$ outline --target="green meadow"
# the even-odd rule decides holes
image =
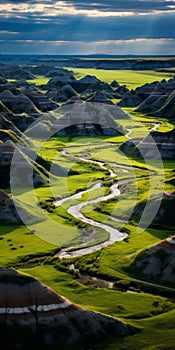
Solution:
[[[168,80],[169,79],[175,76],[174,71],[168,70],[163,72],[148,70],[144,71],[122,70],[106,70],[90,68],[83,68],[65,67],[74,72],[76,79],[80,79],[87,75],[95,76],[102,81],[110,83],[115,80],[121,85],[126,85],[130,89],[134,89],[139,86],[156,81],[160,81],[164,79]],[[39,86],[47,84],[50,79],[43,76],[38,76],[32,80],[28,80],[29,83],[34,84],[39,87]]]
[[[88,74],[94,76],[95,76],[102,81],[109,83],[110,83],[114,80],[115,80],[121,85],[125,85],[130,89],[134,89],[139,86],[143,85],[146,83],[150,83],[154,81],[160,81],[163,79],[167,79],[167,80],[175,76],[175,73],[168,72],[146,71],[121,70],[105,70],[90,68],[78,68],[70,67],[69,69],[73,71],[75,74],[76,79],[80,79]]]
[[[110,315],[121,319],[139,329],[137,334],[123,338],[111,338],[110,341],[92,346],[91,350],[167,350],[175,350],[175,337],[174,333],[175,321],[174,294],[168,292],[168,284],[156,285],[156,281],[146,281],[155,283],[155,287],[132,280],[140,277],[130,274],[129,267],[135,256],[144,249],[173,234],[170,226],[163,229],[154,228],[138,229],[137,222],[129,219],[129,212],[142,200],[146,200],[152,195],[156,195],[164,191],[174,190],[173,184],[164,181],[173,177],[174,162],[165,161],[161,164],[153,158],[146,162],[142,159],[128,157],[118,150],[119,146],[130,137],[146,137],[154,125],[159,122],[155,117],[147,117],[139,113],[135,113],[133,108],[126,108],[129,118],[124,120],[120,120],[120,124],[131,134],[117,137],[77,137],[70,140],[65,137],[53,137],[43,144],[41,140],[33,140],[40,148],[39,154],[49,161],[54,162],[74,171],[65,177],[51,177],[48,184],[25,193],[19,193],[18,198],[23,202],[31,200],[31,205],[35,205],[37,216],[43,215],[43,221],[27,225],[0,225],[0,264],[7,267],[12,266],[24,273],[32,275],[57,292],[85,308]],[[128,234],[124,240],[108,246],[94,253],[71,259],[60,259],[58,255],[61,248],[73,250],[95,245],[109,239],[109,235],[104,229],[94,228],[69,214],[67,210],[70,206],[101,197],[109,194],[111,183],[119,183],[120,195],[97,204],[87,204],[80,210],[85,216],[96,221],[105,223]],[[115,79],[121,84],[130,88],[134,88],[145,83],[170,78],[174,75],[168,71],[164,73],[151,71],[106,71],[102,70],[70,68],[76,73],[76,77],[80,78],[88,74],[95,75],[103,81],[110,82]],[[87,190],[100,181],[101,187],[92,191],[83,193],[81,197],[75,199],[69,198],[64,204],[54,207],[55,201],[71,196],[79,192]],[[164,132],[170,130],[175,126],[169,121],[161,119],[157,130]],[[40,76],[32,82],[38,86],[47,83],[48,79]],[[99,165],[87,163],[88,159],[103,162],[107,170],[102,169]],[[114,283],[111,289],[103,285],[106,280]],[[115,178],[109,180],[109,169],[115,173]],[[95,286],[91,277],[99,278]],[[69,270],[72,263],[75,269]]]
[[[88,277],[85,284],[79,281],[79,277],[70,273],[67,267],[70,263],[69,259],[62,263],[57,256],[58,245],[54,245],[47,242],[37,235],[29,230],[25,227],[11,227],[1,226],[2,238],[0,242],[1,248],[0,261],[3,266],[13,266],[17,268],[22,272],[29,274],[37,278],[60,294],[68,298],[74,303],[79,304],[83,307],[117,317],[136,327],[140,330],[137,334],[120,340],[120,339],[111,338],[107,343],[103,344],[103,348],[113,350],[118,349],[123,350],[158,349],[165,345],[173,349],[174,339],[174,319],[175,313],[173,300],[167,296],[161,296],[161,292],[149,290],[145,292],[139,284],[129,287],[132,278],[127,271],[127,269],[135,254],[150,245],[155,243],[169,235],[169,231],[163,231],[150,229],[140,232],[132,225],[127,224],[122,227],[129,233],[129,237],[128,241],[118,242],[95,253],[72,260],[76,268],[80,269],[83,273],[98,276],[102,278],[114,281],[114,285],[113,289],[94,287],[91,283],[90,277]],[[65,245],[67,241],[78,244],[80,243],[81,231],[78,231],[78,223],[66,221],[66,208],[63,213],[59,213],[59,208],[53,213],[47,213],[55,222],[63,224],[60,245]],[[91,173],[88,174],[87,169],[81,167],[81,175],[73,176],[68,179],[70,193],[75,193],[78,188],[86,188],[91,180]],[[115,163],[115,146],[108,148],[103,153],[102,149],[98,150],[95,144],[91,148],[93,158],[107,162],[110,158]],[[121,165],[125,164],[128,169],[137,166],[137,177],[147,174],[147,166],[137,160],[132,160],[132,166],[128,164],[125,158],[121,156],[118,161]],[[49,187],[43,187],[35,190],[38,199],[42,198],[46,198],[50,196]],[[104,192],[105,188],[102,190],[97,190],[89,194],[90,199],[98,197]],[[120,200],[120,205],[127,206],[133,205],[129,199],[124,198]],[[62,190],[64,186],[60,183],[57,187],[60,197],[67,194]],[[68,232],[75,223],[75,233],[68,238]],[[122,291],[120,287],[124,285],[130,288],[130,292]],[[97,213],[93,218],[99,221],[107,218],[103,218]],[[106,203],[105,209],[107,212],[111,210],[111,204]],[[102,344],[98,344],[91,349],[101,349]],[[104,174],[96,172],[97,178],[101,179]],[[155,170],[156,165],[151,163],[150,168]],[[80,200],[86,200],[88,195],[84,195]],[[127,175],[118,173],[121,179]],[[80,152],[84,152],[83,144]],[[130,176],[132,177],[133,168],[131,169]],[[144,195],[140,188],[140,196]],[[167,172],[170,165],[166,164]],[[97,212],[93,209],[92,214]],[[82,181],[84,177],[87,181]],[[44,227],[48,227],[46,222]],[[49,226],[50,233],[52,231]],[[66,206],[71,203],[66,203]]]

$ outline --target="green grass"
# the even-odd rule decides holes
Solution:
[[[73,169],[79,172],[79,175],[70,176],[67,178],[59,178],[59,180],[52,182],[51,187],[42,187],[35,190],[38,199],[47,198],[51,196],[58,197],[65,197],[91,186],[95,180],[104,178],[104,172],[91,170],[88,164],[78,163],[76,159],[74,163],[75,156],[84,156],[87,150],[90,158],[103,161],[107,163],[111,160],[111,162],[119,164],[128,170],[128,173],[123,173],[121,168],[113,167],[119,179],[130,178],[138,178],[147,175],[147,168],[158,173],[151,177],[153,194],[158,193],[162,188],[161,181],[162,172],[155,160],[150,160],[148,165],[143,162],[145,161],[131,159],[117,152],[115,145],[111,145],[107,143],[104,144],[107,140],[103,138],[97,138],[92,140],[92,144],[90,138],[78,138],[70,143],[65,139],[53,138],[47,142],[41,150],[45,156],[50,160],[54,160],[57,153],[60,163],[63,158],[58,151],[59,146],[73,147],[67,150],[67,154],[71,157],[71,165]],[[66,202],[62,208],[57,208],[54,214],[46,214],[59,225],[58,227],[63,234],[56,239],[57,244],[67,244],[75,240],[79,240],[80,236],[80,232],[77,230],[75,220],[71,221],[71,216],[66,213],[66,209],[71,205],[75,204],[80,201],[99,197],[99,196],[104,194],[105,187],[100,189],[89,194],[85,194],[80,200]],[[137,187],[132,183],[128,185],[124,185],[124,192],[120,197],[118,203],[112,202],[102,203],[103,210],[107,215],[107,222],[117,228],[119,226],[117,222],[111,222],[110,213],[117,216],[122,216],[136,204],[136,201],[146,197],[146,189],[145,178],[140,179],[137,185],[139,189],[139,197],[136,195]],[[84,207],[83,211],[87,216],[92,218],[97,221],[104,221],[106,217],[103,213],[92,211],[92,207]],[[53,236],[55,240],[55,235],[51,229],[49,239]],[[68,162],[67,157],[64,157],[63,163]],[[53,231],[55,231],[55,227],[53,224]],[[113,138],[110,139],[112,143]]]
[[[88,217],[97,221],[104,222],[106,218],[108,223],[109,219],[111,224],[115,227],[120,225],[114,221],[112,224],[110,216],[111,215],[115,216],[121,219],[129,219],[130,215],[129,213],[132,213],[132,210],[137,203],[143,200],[146,202],[150,196],[161,193],[162,189],[161,176],[157,175],[158,176],[154,175],[152,181],[152,188],[149,187],[149,182],[145,178],[137,179],[136,183],[128,180],[128,183],[124,183],[120,185],[120,189],[121,193],[120,196],[111,200],[104,201],[98,204],[94,209],[93,205],[87,205],[82,208],[82,212]]]
[[[170,78],[175,76],[175,74],[170,72],[143,71],[123,70],[105,70],[90,68],[79,68],[69,67],[69,69],[76,73],[75,78],[79,79],[87,75],[87,74],[91,75],[95,75],[96,77],[102,81],[110,83],[114,80],[115,80],[121,85],[125,85],[130,89],[134,89],[139,86],[143,85],[146,83],[150,83],[154,81],[160,81],[163,79],[170,79]]]
[[[161,313],[167,302],[165,298],[157,296],[153,296],[149,294],[139,293],[123,293],[116,290],[101,289],[99,290],[93,287],[89,288],[81,284],[73,279],[71,275],[57,270],[53,266],[45,265],[43,266],[38,266],[31,268],[20,269],[20,271],[27,273],[41,280],[44,284],[48,285],[52,288],[59,294],[63,295],[69,299],[73,302],[82,306],[86,308],[107,314],[109,314],[115,317],[119,317],[127,319],[131,319],[134,317],[143,318],[147,317],[151,317],[151,312],[156,310],[152,303],[156,300],[159,301],[159,307],[156,313]],[[170,302],[167,305],[172,307],[173,306]],[[116,302],[114,305],[114,299]]]
[[[163,121],[165,122],[161,124],[157,129],[158,132],[166,132],[170,131],[174,129],[174,125],[169,122]]]
[[[146,164],[144,160],[138,159],[132,159],[117,151],[118,146],[128,139],[124,136],[120,137],[75,137],[70,143],[67,137],[53,137],[42,145],[42,140],[34,140],[40,148],[40,155],[49,160],[77,171],[77,175],[66,177],[53,178],[50,184],[25,193],[20,193],[19,197],[23,202],[28,201],[36,208],[36,216],[44,215],[44,221],[29,226],[9,225],[0,227],[0,264],[4,266],[20,266],[21,271],[30,274],[72,301],[86,308],[118,317],[140,328],[141,332],[135,335],[121,339],[114,338],[108,342],[94,346],[94,349],[116,350],[175,350],[175,337],[174,333],[175,321],[175,313],[172,301],[160,296],[160,289],[154,292],[158,295],[149,294],[154,291],[149,289],[149,293],[143,293],[143,288],[137,284],[135,288],[140,288],[139,292],[128,293],[117,290],[117,285],[130,283],[132,277],[128,268],[136,255],[140,252],[172,234],[168,229],[147,229],[139,231],[135,222],[119,223],[110,218],[110,214],[124,218],[127,211],[134,207],[137,202],[146,198],[151,194],[156,194],[164,190],[162,179],[173,179],[174,161],[164,161],[165,175],[159,163],[153,159]],[[79,221],[70,216],[67,212],[68,207],[83,200],[90,200],[108,193],[110,189],[106,186],[84,195],[76,201],[71,200],[51,213],[38,207],[38,201],[51,197],[60,198],[68,196],[91,186],[97,181],[103,181],[107,178],[105,173],[97,167],[92,167],[82,162],[78,162],[79,156],[104,162],[115,172],[118,180],[135,179],[134,183],[129,181],[120,186],[121,194],[116,200],[104,202],[98,205],[96,211],[93,205],[87,205],[82,210],[85,215],[97,221],[104,221],[116,228],[122,229],[129,234],[127,240],[118,242],[92,254],[74,259],[74,265],[87,275],[87,281],[90,274],[115,281],[116,288],[112,290],[105,288],[99,289],[89,284],[84,285],[69,273],[63,271],[71,261],[60,262],[58,258],[47,257],[55,254],[55,249],[61,246],[78,246],[82,244],[89,245],[88,239],[94,244],[106,239],[110,236],[103,230],[94,229],[92,233],[87,225],[84,231]],[[171,72],[103,70],[70,68],[76,73],[76,77],[80,78],[89,74],[109,83],[115,78],[121,85],[125,85],[131,89],[149,82],[172,78],[175,74]],[[130,137],[146,137],[154,124],[159,122],[157,118],[144,116],[140,113],[135,113],[133,108],[124,108],[130,118],[123,120],[119,120],[124,129],[131,129]],[[157,130],[163,132],[169,131],[175,126],[166,119],[160,120],[161,124]],[[50,78],[39,76],[30,82],[38,86],[46,84]],[[174,189],[174,185],[165,183],[165,191]],[[67,147],[73,147],[66,150],[67,156],[61,155],[60,150]],[[121,166],[129,172],[124,173],[121,168],[115,167],[115,163]],[[152,173],[151,183],[149,185],[148,170]]]
[[[101,289],[85,286],[76,281],[70,274],[56,270],[53,266],[44,265],[31,268],[20,269],[23,272],[28,273],[42,281],[44,284],[48,285],[58,293],[65,296],[73,302],[91,310],[101,312],[121,319],[139,328],[140,332],[134,335],[123,338],[113,338],[100,344],[96,344],[90,348],[101,350],[102,346],[106,350],[138,350],[143,349],[147,350],[174,349],[175,335],[174,336],[175,318],[175,312],[173,308],[173,304],[165,298],[143,293],[126,293],[115,290]]]
[[[24,226],[12,225],[1,225],[0,228],[0,265],[5,266],[11,264],[15,264],[18,258],[24,257],[30,254],[38,254],[43,253],[47,254],[50,251],[54,250],[57,246],[49,243],[39,238],[36,234],[31,232],[28,228]]]
[[[175,317],[175,312],[174,310],[164,314],[148,319],[138,321],[140,322],[135,322],[134,324],[139,326],[142,330],[140,333],[127,337],[123,339],[117,339],[113,338],[113,340],[104,342],[102,347],[106,350],[141,350],[139,349],[146,350],[174,350],[175,348],[174,343],[175,345],[175,336],[174,331],[175,325],[174,321]],[[101,350],[101,344],[94,346],[92,346],[92,350]]]
[[[36,77],[35,79],[27,80],[27,82],[31,84],[35,84],[37,86],[43,85],[47,84],[50,79],[51,78],[47,78],[43,76],[36,76]]]
[[[61,177],[51,180],[50,186],[45,186],[28,191],[19,194],[18,198],[23,202],[29,203],[35,210],[35,214],[38,218],[42,217],[43,221],[30,224],[30,228],[36,230],[37,235],[41,238],[49,242],[60,246],[69,244],[72,240],[76,239],[80,236],[79,225],[80,223],[75,224],[75,220],[70,224],[67,223],[64,218],[58,215],[57,211],[54,213],[49,213],[45,210],[41,209],[37,204],[38,201],[42,199],[51,197],[60,198],[64,197],[69,196],[81,190],[84,190],[91,186],[99,179],[104,179],[104,173],[97,167],[93,168],[91,164],[86,164],[75,162],[71,169],[78,171],[80,173],[77,175],[69,176],[65,178]]]
[[[107,223],[120,228],[129,233],[127,241],[118,242],[90,255],[75,259],[74,264],[88,274],[92,273],[96,275],[118,281],[128,282],[131,277],[127,269],[136,254],[149,246],[170,235],[170,230],[147,229],[139,232],[134,222],[120,224],[110,219],[110,214],[121,216],[134,206],[138,200],[144,199],[149,193],[148,189],[149,181],[147,177],[149,169],[152,175],[150,194],[155,194],[163,191],[163,170],[158,162],[152,158],[147,165],[142,159],[132,159],[117,151],[118,144],[124,141],[123,137],[74,138],[72,143],[66,138],[53,138],[48,141],[42,146],[41,139],[37,144],[42,147],[39,153],[50,161],[56,160],[60,165],[69,166],[79,174],[65,178],[61,177],[52,179],[51,184],[23,193],[19,193],[19,197],[23,202],[28,201],[36,207],[36,215],[43,213],[45,220],[29,227],[19,226],[1,226],[0,247],[0,264],[6,266],[16,266],[20,259],[32,254],[39,258],[35,263],[30,260],[20,267],[21,271],[32,275],[72,301],[86,308],[118,317],[141,328],[142,332],[126,339],[118,340],[114,339],[102,346],[106,349],[133,350],[158,350],[162,342],[164,347],[172,345],[175,339],[173,329],[175,312],[170,310],[173,304],[165,298],[147,293],[126,293],[118,290],[98,289],[92,286],[84,286],[69,273],[59,271],[42,259],[41,255],[47,256],[50,251],[53,255],[56,247],[84,244],[88,244],[82,230],[79,229],[79,223],[67,213],[67,208],[71,205],[87,199],[93,199],[105,194],[109,190],[107,186],[83,195],[79,200],[66,202],[62,207],[58,207],[52,214],[40,209],[37,205],[38,200],[51,197],[60,198],[68,196],[91,186],[97,181],[104,181],[107,177],[103,170],[78,161],[78,157],[85,157],[101,161],[114,170],[119,180],[130,179],[135,179],[134,183],[129,181],[120,186],[121,194],[118,201],[109,201],[100,205],[106,214],[96,210],[90,205],[83,208],[84,213],[97,221],[107,220]],[[132,128],[132,136],[144,135],[153,123],[157,121],[153,118],[147,118],[140,114],[133,114],[133,109],[127,109],[131,119],[121,121],[124,128]],[[166,179],[173,177],[174,161],[164,161]],[[95,231],[91,238],[91,244],[108,238],[104,231],[99,232]],[[165,121],[160,127],[161,131],[169,130],[173,125]],[[60,152],[61,148],[74,146],[66,151],[69,156],[62,156]],[[55,264],[59,268],[60,261],[55,258],[50,264]],[[128,173],[124,173],[121,168],[115,167],[115,163],[127,169]],[[174,188],[171,184],[166,184],[166,190]],[[155,300],[160,304],[155,308]],[[35,230],[37,233],[31,234],[31,230]],[[138,192],[135,200],[137,186]],[[98,349],[98,343],[95,348]]]
[[[132,260],[134,254],[142,249],[158,242],[159,240],[167,238],[169,236],[169,232],[164,230],[158,230],[148,229],[140,233],[137,229],[130,225],[126,225],[127,230],[129,230],[129,242],[122,241],[112,246],[107,247],[102,253],[100,257],[100,270],[108,272],[108,268],[114,275],[118,271],[123,273],[126,267]],[[115,250],[115,256],[113,255]]]

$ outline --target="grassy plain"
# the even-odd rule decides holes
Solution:
[[[21,271],[29,273],[34,276],[38,278],[47,285],[49,285],[60,294],[65,296],[73,301],[74,303],[79,304],[80,302],[80,293],[81,295],[81,305],[84,307],[108,314],[128,319],[131,319],[138,314],[138,318],[144,318],[149,317],[151,312],[156,310],[152,303],[156,300],[159,301],[159,306],[157,310],[157,314],[161,313],[165,307],[165,303],[167,303],[167,308],[172,308],[172,304],[168,302],[165,298],[157,296],[153,296],[149,294],[139,293],[123,293],[116,290],[90,288],[87,286],[81,285],[80,283],[73,279],[71,275],[57,270],[52,266],[46,265],[41,268],[40,266],[33,267],[28,269],[22,268]],[[114,304],[114,300],[116,300],[115,307]],[[124,307],[120,307],[121,304]]]
[[[21,271],[26,273],[26,272],[41,280],[44,284],[48,285],[58,293],[68,298],[74,303],[79,304],[85,308],[107,314],[118,318],[139,328],[140,332],[135,335],[121,339],[114,338],[109,341],[97,344],[90,348],[100,350],[103,346],[103,349],[116,350],[118,349],[123,350],[174,349],[174,329],[175,325],[174,321],[175,313],[173,303],[165,297],[161,297],[157,295],[153,295],[148,293],[143,293],[131,292],[133,293],[121,292],[115,289],[111,290],[106,288],[95,288],[88,285],[82,285],[69,274],[55,269],[54,266],[46,265],[27,268],[22,268]]]
[[[140,333],[123,339],[112,339],[107,343],[96,345],[93,349],[118,350],[175,350],[175,337],[174,333],[175,323],[175,311],[172,297],[160,296],[160,289],[145,293],[139,285],[127,292],[121,291],[116,285],[112,290],[105,288],[96,288],[90,284],[90,277],[85,285],[80,282],[78,277],[71,274],[67,267],[71,261],[63,263],[55,255],[59,246],[63,246],[81,243],[82,231],[79,226],[80,222],[74,220],[67,212],[67,208],[76,202],[71,200],[51,213],[44,209],[43,212],[47,219],[43,223],[27,228],[23,226],[13,226],[0,225],[0,265],[18,267],[21,271],[32,275],[72,301],[86,308],[118,317],[140,328]],[[77,202],[84,200],[96,198],[109,190],[105,185],[106,175],[101,169],[93,169],[82,163],[78,163],[78,156],[102,161],[115,172],[117,180],[135,179],[137,183],[129,181],[121,187],[121,200],[103,203],[103,209],[107,214],[96,211],[93,206],[85,206],[84,213],[88,216],[98,221],[105,221],[117,228],[121,227],[129,234],[128,239],[114,244],[92,254],[72,260],[75,266],[88,275],[99,276],[121,284],[127,284],[132,280],[127,269],[135,254],[171,234],[170,230],[158,230],[154,229],[138,230],[134,222],[126,223],[119,223],[111,219],[110,215],[120,216],[135,205],[137,201],[148,196],[148,169],[153,179],[151,190],[153,194],[163,191],[163,185],[162,178],[164,174],[162,169],[156,161],[151,159],[148,165],[143,160],[127,158],[124,154],[116,152],[118,145],[125,141],[126,137],[97,137],[95,138],[74,138],[71,143],[65,138],[52,138],[44,144],[39,140],[37,144],[41,146],[40,154],[47,159],[77,171],[77,175],[69,176],[65,178],[59,177],[57,181],[53,180],[49,185],[35,189],[34,193],[36,201],[52,197],[59,198],[71,195],[92,185],[97,181],[104,181],[104,187],[82,196]],[[95,75],[102,80],[109,82],[115,79],[121,84],[125,84],[131,88],[156,80],[168,79],[174,75],[168,73],[124,71],[107,71],[87,69],[77,69],[71,68],[79,78],[87,74]],[[153,125],[157,123],[157,119],[133,113],[133,109],[126,109],[131,118],[121,121],[122,126],[132,131],[130,137],[146,136]],[[164,161],[165,177],[170,177],[170,171],[174,169],[174,162]],[[163,131],[171,130],[174,125],[163,119],[158,130]],[[48,79],[39,76],[33,83],[40,85],[47,83]],[[101,241],[106,237],[103,231],[97,232]],[[66,149],[66,157],[60,153],[61,149]],[[166,190],[174,188],[171,184],[166,184]],[[48,233],[43,234],[47,227]],[[123,167],[127,172],[122,172]],[[116,164],[122,167],[117,168]],[[30,192],[25,195],[30,196]],[[20,198],[25,200],[25,196]]]
[[[111,290],[106,288],[96,288],[89,283],[84,285],[77,278],[60,267],[59,258],[54,258],[56,246],[46,242],[30,232],[24,227],[15,227],[7,228],[2,226],[3,238],[0,242],[1,248],[0,262],[4,265],[17,266],[21,271],[32,275],[72,301],[86,308],[111,315],[121,319],[140,328],[140,332],[136,335],[122,339],[112,339],[103,345],[103,348],[111,350],[120,350],[161,349],[162,344],[174,348],[174,318],[175,314],[172,301],[165,297],[160,297],[158,290],[156,295],[139,291],[139,287],[129,293],[120,291],[117,287]],[[137,227],[127,224],[122,227],[129,232],[129,240],[116,243],[88,256],[79,258],[74,261],[75,266],[86,272],[101,276],[126,285],[131,277],[126,270],[136,253],[152,244],[168,236],[170,232],[150,229],[138,232]],[[116,153],[116,141],[111,143],[108,139],[98,139],[97,143],[88,139],[86,144],[85,139],[76,139],[71,144],[64,140],[62,147],[76,146],[67,150],[67,155],[72,157],[72,164],[74,168],[73,156],[78,156],[79,150],[81,156],[88,153],[91,158],[103,161],[115,170],[119,179],[124,179],[128,176],[132,178],[135,174],[138,178],[142,175],[146,176],[148,168],[152,171],[159,171],[154,160],[147,166],[143,161],[130,159]],[[53,192],[61,197],[74,193],[79,189],[87,188],[93,180],[105,178],[103,171],[95,172],[75,162],[75,169],[79,171],[78,175],[71,176],[66,179],[68,183],[64,186],[65,179],[60,177]],[[58,153],[57,140],[53,139],[43,146],[41,153],[51,160],[58,156],[60,162],[67,163],[66,158]],[[55,213],[46,213],[53,220],[63,224],[62,239],[61,244],[65,244],[68,239],[69,225],[60,217],[58,208]],[[35,190],[38,199],[50,197],[52,193],[49,185]],[[75,228],[74,234],[69,236],[69,242],[80,236],[80,232]],[[131,202],[127,197],[119,202],[124,209]],[[91,199],[101,195],[101,189],[90,193]],[[115,168],[115,163],[126,168],[129,173],[123,173],[120,168]],[[167,171],[173,168],[173,163],[165,162]],[[145,187],[140,184],[140,197],[144,194]],[[93,349],[100,349],[102,345],[98,343]],[[85,194],[80,200],[87,199]],[[95,217],[100,222],[100,215]],[[145,181],[141,177],[140,182]],[[108,209],[111,210],[111,204]]]
[[[105,70],[90,68],[92,69],[82,68],[78,68],[70,67],[69,69],[76,73],[76,78],[79,79],[87,75],[87,74],[91,75],[95,75],[96,77],[102,81],[110,83],[114,80],[115,80],[121,85],[126,85],[129,89],[133,89],[146,83],[150,83],[154,81],[160,81],[163,79],[167,79],[167,80],[175,76],[175,73],[167,72],[145,71],[122,70]]]
[[[54,254],[56,249],[58,249],[58,246],[49,243],[42,240],[31,230],[26,227],[22,225],[21,226],[17,225],[0,225],[0,248],[1,246],[0,253],[0,265],[7,266],[13,266],[17,263],[18,259],[24,258],[27,256],[32,255],[36,256],[45,255],[50,254],[48,253]]]
[[[105,82],[110,83],[115,80],[121,85],[126,85],[129,89],[133,89],[146,83],[150,83],[154,81],[160,81],[163,79],[167,80],[175,76],[174,71],[168,70],[163,72],[153,71],[144,71],[122,70],[105,70],[90,68],[83,68],[65,67],[74,72],[76,79],[80,79],[88,74],[90,75],[94,75],[100,80]],[[38,76],[32,80],[28,80],[29,83],[39,86],[47,84],[50,79],[43,76]]]

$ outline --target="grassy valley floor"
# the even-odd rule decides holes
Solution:
[[[108,342],[94,345],[89,350],[158,350],[175,350],[175,309],[174,305],[175,297],[175,285],[145,278],[140,282],[140,276],[134,275],[128,268],[137,254],[151,245],[174,234],[174,227],[167,226],[161,227],[156,226],[138,227],[138,222],[130,216],[133,208],[140,202],[165,191],[170,192],[174,190],[174,186],[171,180],[174,167],[174,161],[167,161],[159,162],[153,159],[148,161],[138,158],[130,158],[118,150],[121,144],[132,137],[146,137],[152,128],[158,123],[157,130],[163,132],[171,130],[175,126],[169,119],[159,120],[154,117],[147,117],[139,113],[135,113],[132,108],[124,108],[129,115],[129,119],[120,120],[120,125],[129,132],[125,136],[105,137],[76,137],[71,140],[66,137],[54,137],[43,143],[41,139],[32,140],[40,149],[40,155],[50,161],[73,170],[74,174],[68,173],[67,177],[51,177],[49,183],[28,192],[18,193],[18,198],[23,202],[27,202],[35,206],[38,217],[42,214],[45,221],[25,225],[0,225],[0,264],[7,267],[12,266],[24,273],[30,274],[60,294],[85,308],[110,315],[121,319],[139,329],[139,333],[123,338],[111,338]],[[83,247],[92,247],[109,239],[109,233],[102,228],[89,225],[71,215],[68,210],[71,206],[106,196],[111,192],[111,184],[119,183],[120,195],[100,203],[87,204],[81,209],[81,213],[86,217],[99,223],[105,224],[127,233],[127,238],[88,255],[67,259],[59,259],[60,250],[78,250]],[[154,80],[168,79],[175,75],[169,72],[165,73],[149,71],[106,71],[91,69],[70,68],[80,78],[87,74],[94,75],[106,82],[110,82],[115,79],[120,83],[132,88]],[[39,86],[46,83],[48,79],[40,76],[32,82]],[[62,205],[55,207],[55,201],[69,197]],[[98,183],[102,185],[98,188],[88,191],[93,186]],[[79,198],[72,198],[72,195],[83,192]],[[111,171],[115,176],[110,177]],[[80,347],[75,350],[84,350]]]

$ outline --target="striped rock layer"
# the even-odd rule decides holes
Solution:
[[[5,269],[0,266],[0,333],[3,328],[4,333],[0,335],[0,344],[3,344],[3,336],[5,336],[7,327],[9,334],[8,341],[12,341],[14,334],[10,334],[10,329],[17,327],[16,335],[13,343],[28,349],[24,344],[30,342],[32,345],[35,340],[36,336],[40,335],[40,339],[45,346],[49,343],[51,345],[62,345],[61,349],[64,349],[63,345],[67,345],[79,343],[91,343],[95,341],[111,335],[126,335],[131,333],[130,328],[122,322],[114,318],[95,312],[85,310],[78,306],[72,303],[67,299],[59,295],[36,279],[32,277],[20,274],[15,270],[11,268]],[[25,333],[27,329],[32,330],[30,336],[27,334],[25,339]],[[16,349],[15,345],[13,348]]]

